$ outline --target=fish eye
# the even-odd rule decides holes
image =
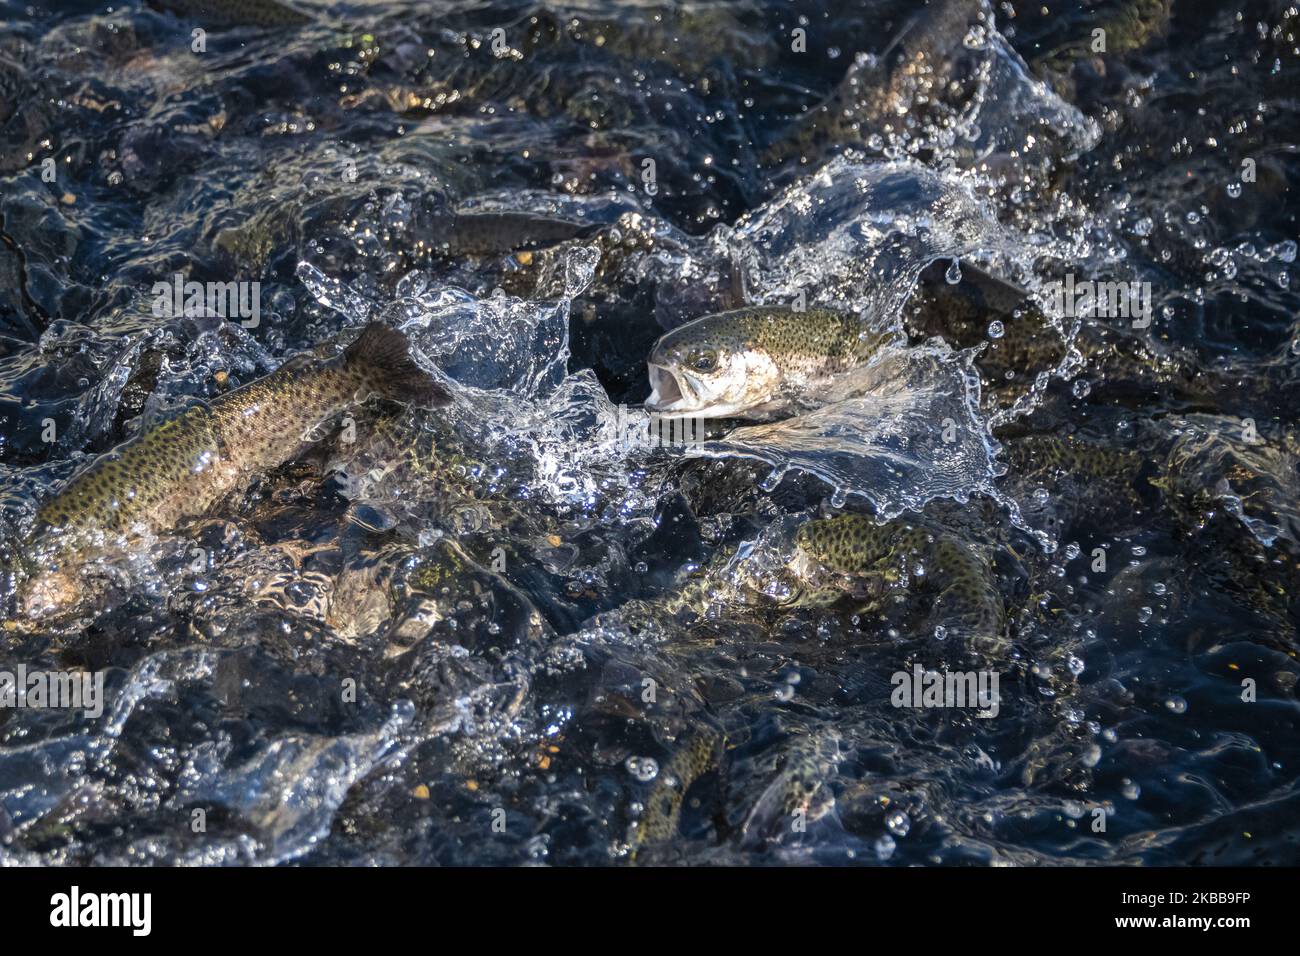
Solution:
[[[693,358],[692,363],[693,368],[697,371],[706,373],[714,371],[718,368],[718,353],[715,351],[698,352]]]

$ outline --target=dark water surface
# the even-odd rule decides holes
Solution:
[[[260,27],[264,4],[0,0],[0,539],[12,563],[44,497],[97,453],[373,318],[402,327],[459,398],[441,413],[369,405],[208,515],[112,560],[118,586],[74,621],[3,621],[0,670],[85,671],[105,677],[104,713],[0,707],[0,863],[351,863],[1294,864],[1300,860],[1300,704],[1296,701],[1300,559],[1296,198],[1300,14],[1287,2],[952,3],[824,2],[302,2],[309,23]],[[691,454],[627,440],[644,424],[645,358],[656,337],[685,320],[741,304],[801,301],[847,309],[908,339],[870,395],[755,431],[720,422]],[[882,600],[795,607],[746,585],[803,520],[844,510],[912,521],[978,555],[1004,615],[997,641],[964,643],[936,598],[952,566],[902,567]],[[896,706],[896,676],[919,669],[996,675],[998,708]],[[254,318],[160,313],[153,286],[178,274],[195,282],[259,282]],[[1050,293],[1065,278],[1122,282],[1148,297],[1149,321],[1064,307]],[[1033,293],[1040,308],[1004,308],[977,292],[987,274]],[[1084,463],[1050,455],[1067,438]]]

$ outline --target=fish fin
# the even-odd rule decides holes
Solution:
[[[445,405],[451,401],[451,395],[429,372],[419,366],[411,356],[409,340],[404,333],[378,322],[372,322],[365,327],[360,336],[345,350],[344,359],[350,365],[366,371],[373,380],[376,389],[387,397],[400,402],[417,404],[429,408]]]

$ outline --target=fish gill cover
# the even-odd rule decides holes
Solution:
[[[1209,3],[1108,1],[1072,10],[977,2],[466,3],[211,1],[0,3],[0,862],[26,864],[1190,863],[1295,863],[1297,497],[1294,146],[1295,9],[1262,1],[1240,16]],[[378,364],[352,348],[376,324],[400,332]],[[652,383],[690,399],[699,415],[647,407]],[[688,351],[657,358],[656,342],[700,319]],[[757,397],[709,414],[723,386]],[[444,407],[403,400],[446,390]]]

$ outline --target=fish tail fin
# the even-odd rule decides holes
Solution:
[[[344,358],[348,365],[364,373],[377,391],[394,400],[430,408],[449,404],[452,396],[431,374],[416,363],[410,352],[410,342],[404,333],[378,322],[372,322],[365,327],[360,335],[345,351]]]

